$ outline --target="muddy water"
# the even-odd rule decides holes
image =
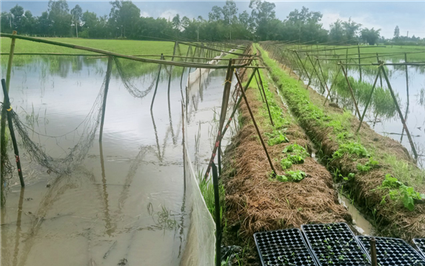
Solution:
[[[124,87],[122,82],[116,75],[112,75],[107,101],[103,143],[99,144],[97,135],[84,161],[69,175],[57,176],[41,166],[21,147],[23,171],[27,187],[21,191],[16,175],[10,182],[6,205],[2,210],[1,221],[1,265],[118,265],[179,265],[185,246],[190,219],[190,206],[185,200],[181,138],[181,104],[180,77],[171,79],[171,110],[167,106],[168,77],[160,80],[152,115],[149,111],[153,90],[143,99],[133,98]],[[52,67],[44,64],[49,60],[36,61],[13,69],[10,95],[12,106],[28,127],[32,140],[40,144],[45,152],[54,157],[64,157],[79,139],[83,131],[81,124],[89,112],[101,88],[106,69],[106,61],[93,58],[91,64],[82,64],[76,69],[71,62],[62,60],[56,74],[47,70]],[[221,101],[222,86],[225,74],[221,71],[213,71],[207,80],[202,80],[200,88],[189,91],[187,141],[192,160],[198,168],[204,167],[213,145],[217,115]],[[131,83],[141,87],[149,87],[157,72],[131,79]]]
[[[353,219],[353,225],[358,232],[363,235],[373,235],[375,231],[374,226],[367,220],[364,217],[359,211],[351,202],[349,199],[339,193],[338,192],[338,197],[339,203],[343,205],[351,215]]]

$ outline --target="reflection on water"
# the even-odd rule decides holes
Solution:
[[[150,107],[158,66],[149,74],[136,76],[129,75],[126,85],[118,75],[112,75],[109,87],[102,144],[94,141],[82,163],[70,173],[58,176],[38,164],[25,149],[21,147],[22,161],[27,187],[22,191],[13,179],[8,192],[6,206],[1,211],[1,265],[115,265],[119,264],[150,265],[178,265],[186,243],[192,205],[187,200],[183,169],[181,129],[182,125],[181,108],[182,94],[187,108],[186,141],[192,161],[196,161],[196,167],[201,170],[210,154],[215,132],[214,109],[220,107],[224,71],[214,71],[206,78],[196,80],[196,85],[188,88],[180,87],[181,69],[162,73],[152,111]],[[98,97],[106,72],[106,60],[74,57],[67,61],[63,58],[56,61],[40,58],[14,68],[10,96],[14,109],[29,130],[31,140],[37,143],[44,152],[54,157],[64,157],[79,140],[85,129],[81,125]],[[146,97],[136,97],[128,90],[130,86],[146,92]],[[133,73],[134,69],[128,69],[125,62],[121,62],[124,72]],[[183,80],[187,79],[188,69],[183,72]]]

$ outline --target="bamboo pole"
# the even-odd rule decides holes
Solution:
[[[262,80],[261,75],[258,69],[257,69],[253,71],[256,71],[259,77],[262,93],[264,94],[264,97],[265,101],[269,116],[270,120],[272,126],[274,127],[274,123],[272,118],[269,106],[267,98],[263,84]]]
[[[5,167],[7,156],[7,152],[6,127],[6,109],[4,105],[1,111],[0,137],[0,142],[1,146],[0,157],[1,157],[0,162],[0,207],[5,204],[4,185],[5,171]],[[11,75],[11,71],[16,40],[15,36],[17,32],[13,31],[10,49],[7,69],[6,76],[6,89],[7,93],[9,92]],[[4,100],[6,96],[5,94]]]
[[[105,119],[106,107],[107,98],[109,87],[110,80],[112,69],[113,56],[109,56],[108,59],[107,69],[106,73],[105,82],[105,88],[103,100],[102,109],[102,113],[100,126],[99,141],[100,142],[102,142],[103,135],[104,119]]]
[[[359,69],[360,79],[358,80],[362,81],[362,76],[361,61],[360,50],[360,46],[357,46],[358,50],[358,59]]]
[[[225,80],[225,84],[223,94],[221,107],[220,116],[219,128],[218,135],[222,135],[223,126],[225,121],[227,110],[230,94],[233,71],[232,65],[234,64],[233,60],[229,60],[228,68]],[[220,154],[221,146],[221,141],[219,142],[218,153],[218,165],[219,173],[221,176],[221,152]]]
[[[302,68],[306,74],[307,78],[311,79],[310,78],[310,76],[309,76],[307,71],[304,65],[304,64],[301,59],[297,51],[294,51],[298,59],[299,60],[302,67]]]
[[[340,62],[341,68],[343,72],[348,85],[349,91],[350,89],[350,93],[352,97],[353,101],[355,105],[356,111],[358,115],[358,118],[361,119],[361,117],[356,100],[355,99],[354,95],[350,82],[349,82],[347,74],[342,63],[343,62]]]
[[[0,33],[0,37],[7,37],[25,40],[54,45],[64,47],[93,52],[106,55],[110,55],[118,58],[122,58],[146,63],[162,64],[182,67],[184,66],[196,68],[222,69],[226,69],[228,67],[224,65],[216,65],[200,63],[193,63],[187,62],[185,63],[173,61],[175,62],[170,61],[154,59],[141,58],[133,56],[121,54],[94,48],[65,43],[43,39],[39,38],[24,36],[8,34],[4,33]],[[235,68],[244,67],[247,65],[234,65]]]
[[[244,90],[241,90],[243,99],[244,99],[246,105],[249,112],[255,128],[258,135],[260,139],[260,141],[265,152],[269,163],[273,173],[273,175],[276,175],[277,173],[273,165],[272,161],[268,152],[260,131],[255,120],[254,116],[250,107],[245,93]],[[238,75],[236,74],[234,75],[236,76],[238,83],[242,84],[241,83],[241,81]]]
[[[210,170],[211,170],[211,166],[214,161],[215,156],[219,145],[218,145],[221,141],[226,132],[229,127],[232,120],[242,100],[242,96],[240,96],[234,107],[229,119],[228,120],[221,135],[218,135],[215,142],[215,145],[212,152],[211,158],[210,158],[208,166],[204,176],[204,180],[207,180]],[[240,83],[238,83],[238,84],[240,91],[245,90],[245,92],[248,88],[254,76],[254,73],[252,73],[244,89]]]
[[[221,222],[220,207],[219,188],[217,170],[217,168],[214,163],[212,166],[213,174],[213,187],[214,193],[215,213],[216,235],[216,266],[220,266],[221,264],[221,242],[222,238],[221,229]]]
[[[417,160],[418,156],[416,149],[414,145],[413,140],[407,127],[406,122],[403,116],[398,103],[391,85],[384,68],[383,66],[380,66],[381,69],[385,79],[387,83],[388,89],[389,89],[394,102],[396,106],[397,112],[398,112],[404,128],[408,137],[411,147],[415,157],[415,160]]]
[[[328,99],[329,97],[330,99],[330,94],[333,87],[341,71],[341,68],[338,68],[337,73],[335,76],[330,88],[329,89],[328,94],[325,99],[324,104],[325,105]]]
[[[315,64],[319,62],[316,58],[316,60],[313,65],[313,62],[310,56],[307,53],[307,57],[308,57],[310,61],[313,66],[314,73],[315,73],[319,81],[320,87],[322,87],[323,90],[325,90],[325,87],[323,85],[322,80],[321,80],[317,70],[315,66]]]
[[[20,159],[18,147],[15,134],[14,132],[12,119],[11,114],[12,109],[10,105],[10,101],[9,99],[7,87],[5,79],[2,79],[1,82],[5,100],[4,105],[4,109],[8,110],[7,111],[7,119],[10,135],[11,137],[14,150],[18,174],[20,181],[21,187],[25,187],[25,183],[23,177]]]
[[[373,85],[372,88],[371,93],[369,97],[368,102],[367,102],[364,110],[360,120],[359,126],[356,132],[356,134],[358,133],[361,127],[362,123],[364,119],[364,117],[368,107],[373,95],[374,90],[376,86],[377,81],[381,71],[379,67],[378,72]]]
[[[325,84],[325,87],[328,93],[329,94],[330,94],[330,90],[329,89],[326,81],[324,75],[323,71],[321,67],[320,61],[317,59],[319,69],[323,79],[323,83]]]
[[[161,63],[159,66],[159,67],[156,83],[156,84],[152,100],[150,108],[151,114],[152,112],[153,106],[156,95],[159,82],[160,76],[162,65]],[[161,54],[161,59],[163,59],[163,54]]]
[[[405,120],[407,120],[409,105],[410,105],[410,101],[409,96],[410,98],[409,91],[409,81],[408,72],[407,57],[407,53],[405,53],[405,64],[406,62],[405,68],[406,86],[407,100],[407,104],[405,112]],[[404,133],[404,129],[403,127],[402,132],[400,142],[402,142]]]

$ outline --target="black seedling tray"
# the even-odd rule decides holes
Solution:
[[[411,246],[403,240],[398,238],[375,237],[376,241],[376,247],[377,259],[378,265],[383,266],[425,266],[425,261],[419,253]],[[358,238],[368,251],[370,250],[370,243],[371,237],[365,236],[358,236]]]
[[[316,224],[302,225],[302,229],[308,243],[320,265],[331,265],[333,266],[338,265],[345,266],[347,265],[370,266],[370,260],[363,246],[359,243],[354,234],[346,223],[333,223],[331,224]]]
[[[289,229],[285,230],[280,230],[261,232],[255,233],[254,236],[255,241],[262,265],[267,266],[288,265],[299,266],[297,265],[303,266],[318,265],[314,259],[312,254],[307,245],[300,230],[298,229]]]
[[[413,239],[413,241],[415,244],[417,248],[425,259],[425,238],[421,238],[423,239]]]

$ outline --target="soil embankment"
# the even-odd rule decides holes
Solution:
[[[386,236],[399,237],[409,240],[416,237],[425,237],[425,206],[421,200],[417,200],[418,195],[425,192],[425,185],[424,172],[417,168],[407,151],[401,144],[387,137],[379,135],[364,123],[357,136],[355,133],[360,121],[346,111],[328,104],[324,105],[325,98],[293,78],[294,73],[290,70],[290,75],[284,71],[285,67],[268,57],[267,53],[263,51],[264,62],[284,97],[290,109],[308,135],[321,150],[321,159],[334,174],[335,179],[343,183],[344,189],[351,197],[357,205],[362,207],[363,212],[371,217],[379,235]],[[392,187],[383,185],[389,183]]]
[[[275,127],[271,126],[265,103],[263,103],[257,86],[252,82],[250,88],[246,92],[249,103],[261,132],[263,139],[270,142],[274,133],[279,132],[286,137],[286,141],[273,145],[267,145],[267,149],[279,175],[287,175],[292,172],[298,173],[302,172],[307,175],[300,182],[288,181],[284,182],[270,176],[271,170],[265,153],[262,147],[246,105],[243,101],[239,109],[239,120],[241,128],[226,151],[224,172],[222,176],[222,181],[226,191],[226,200],[224,245],[243,245],[244,251],[242,255],[243,265],[260,265],[253,240],[253,233],[260,231],[288,228],[300,228],[301,224],[314,223],[351,222],[351,217],[345,209],[338,203],[337,192],[334,188],[331,174],[310,155],[312,145],[304,132],[297,124],[283,104],[271,81],[263,74],[267,97],[275,121]],[[290,154],[287,147],[293,147],[297,145],[305,149],[306,155],[302,162],[295,163],[283,170],[281,164],[282,159],[287,158]]]

